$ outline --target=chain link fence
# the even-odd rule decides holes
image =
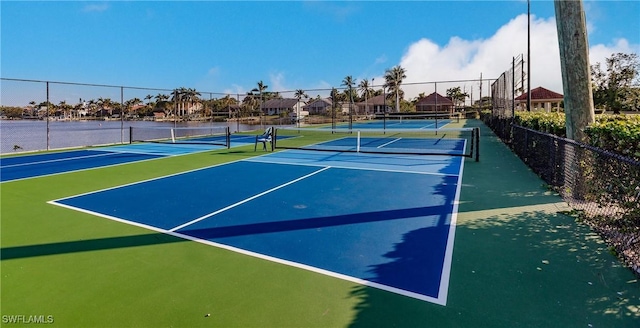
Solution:
[[[254,89],[241,94],[210,92],[186,88],[169,89],[1,78],[0,109],[1,118],[0,154],[78,147],[128,143],[128,131],[130,127],[168,126],[175,127],[228,126],[232,132],[264,129],[268,126],[324,124],[350,124],[354,121],[380,118],[400,112],[447,113],[458,113],[467,111],[475,117],[480,108],[489,106],[489,90],[492,79],[483,79],[481,74],[479,79],[403,83],[397,96],[392,88],[384,85],[384,81],[370,80],[367,88],[361,87],[362,81],[348,89],[345,85],[332,88],[304,90],[276,91]]]
[[[614,153],[568,139],[511,124],[512,119],[502,119],[487,115],[482,119],[520,158],[554,190],[597,231],[602,235],[624,262],[640,276],[640,162]]]

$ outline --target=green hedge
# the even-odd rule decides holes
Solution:
[[[640,161],[640,115],[615,115],[603,114],[601,115],[596,115],[596,122],[587,127],[585,132],[589,137],[589,144],[599,148],[605,149]],[[516,112],[515,120],[516,124],[536,130],[564,137],[566,137],[565,118],[564,113],[528,112]]]
[[[588,127],[584,132],[589,136],[591,145],[618,153],[622,155],[640,160],[640,115],[631,115],[627,116],[621,115],[608,115],[598,115],[596,122]]]
[[[565,117],[564,113],[529,112],[515,112],[515,123],[522,126],[535,130],[552,134],[566,138]]]

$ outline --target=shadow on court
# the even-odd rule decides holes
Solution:
[[[200,229],[193,229],[181,231],[181,233],[203,239],[207,239],[280,232],[328,227],[380,221],[385,221],[416,217],[436,215],[446,212],[448,208],[444,206],[423,207],[359,213],[344,215],[294,220],[279,221]],[[124,236],[85,240],[1,248],[2,260],[7,260],[32,257],[94,251],[121,248],[147,246],[181,242],[190,240],[161,233],[152,233],[140,235]]]
[[[351,327],[395,326],[405,327],[636,327],[640,316],[640,287],[637,279],[610,254],[604,242],[586,226],[563,212],[560,198],[544,188],[543,183],[480,122],[473,122],[481,127],[483,134],[481,143],[482,155],[480,164],[466,161],[457,225],[448,301],[445,307],[397,296],[391,302],[389,293],[364,286],[355,286],[349,297],[358,299]],[[419,229],[406,234],[395,250],[387,254],[391,261],[373,269],[380,278],[423,258],[432,256],[427,249],[422,252],[408,252],[418,240],[431,237],[428,230]]]

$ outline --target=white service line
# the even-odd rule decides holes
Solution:
[[[75,157],[63,158],[59,159],[42,161],[17,164],[1,166],[1,168],[5,168],[16,167],[34,165],[38,164],[49,163],[67,161],[90,158],[108,156],[116,154],[114,153],[109,152],[111,153],[83,156]]]
[[[403,138],[397,138],[393,140],[379,146],[376,148],[383,148],[402,139]]]
[[[331,166],[327,166],[323,168],[296,179],[275,187],[233,204],[211,213],[205,215],[183,224],[168,230],[168,231],[173,232],[208,218],[230,209],[250,201],[287,186],[307,178],[326,170],[332,167]]]

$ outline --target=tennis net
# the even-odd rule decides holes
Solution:
[[[446,121],[459,123],[460,121],[461,113],[431,113],[427,114],[423,113],[416,113],[414,114],[387,114],[387,119],[404,123],[410,123],[420,121]]]
[[[276,128],[274,136],[274,149],[298,149],[322,151],[369,153],[391,154],[436,155],[461,156],[479,159],[479,128],[421,129],[364,129],[360,130],[332,129],[293,128]]]
[[[210,126],[208,127],[176,127],[172,128],[164,127],[130,127],[130,142],[147,142],[160,143],[183,144],[201,144],[222,146],[230,148],[230,129],[226,126]]]

